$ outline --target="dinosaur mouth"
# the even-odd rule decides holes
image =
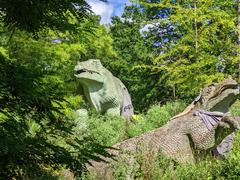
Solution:
[[[229,111],[229,107],[235,102],[239,95],[240,94],[239,89],[237,84],[235,85],[234,85],[222,87],[218,94],[211,98],[209,100],[208,104],[212,104],[210,105],[213,107],[208,110],[215,111],[219,111],[225,113]]]
[[[217,92],[219,93],[214,93],[216,94],[212,97],[211,98],[211,99],[215,98],[219,96],[225,91],[229,90],[230,89],[235,90],[239,90],[240,88],[240,86],[237,84],[230,84],[225,86],[224,86]]]
[[[83,73],[88,73],[92,74],[97,72],[90,70],[88,70],[84,68],[85,69],[80,69],[76,71],[76,75],[79,75]]]
[[[78,75],[82,73],[89,72],[85,69],[81,69],[76,71],[76,75]]]
[[[84,68],[82,69],[77,70],[75,75],[78,76],[84,73],[88,73],[92,74],[97,73],[95,74],[99,74],[101,73],[91,70],[89,70]]]

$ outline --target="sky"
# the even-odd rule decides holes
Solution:
[[[92,11],[96,14],[101,16],[101,24],[107,24],[111,22],[111,16],[121,16],[123,12],[125,4],[130,4],[129,0],[108,0],[108,2],[107,3],[97,0],[86,0],[91,6],[92,7]]]

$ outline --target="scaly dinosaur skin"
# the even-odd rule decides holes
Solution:
[[[122,115],[128,119],[130,119],[133,114],[133,109],[131,99],[126,87],[124,85],[120,80],[112,75],[112,73],[102,66],[100,60],[96,59],[91,59],[87,61],[79,62],[75,67],[75,75],[83,87],[84,94],[87,100],[90,104],[92,108],[101,113],[104,114],[118,115],[118,116]]]
[[[195,116],[194,113],[200,107],[207,107],[207,109],[222,110],[226,111],[229,107],[221,107],[221,105],[226,106],[224,105],[230,106],[234,101],[239,93],[236,81],[228,79],[223,81],[218,84],[212,85],[205,88],[202,93],[202,97],[197,100],[194,104],[194,107],[189,111],[171,120],[164,126],[134,138],[129,139],[115,145],[113,147],[121,150],[110,150],[109,152],[116,156],[119,159],[123,159],[128,163],[130,167],[133,167],[136,162],[136,156],[139,149],[144,153],[146,158],[150,158],[147,155],[151,154],[152,161],[157,158],[157,155],[159,151],[167,157],[175,159],[176,161],[184,164],[189,163],[194,163],[194,158],[191,145],[193,143],[195,148],[199,150],[206,150],[215,146],[215,130],[219,127],[228,127],[238,128],[240,124],[240,119],[231,117],[224,118],[211,130],[208,129],[199,116]],[[97,179],[113,179],[110,165],[103,162],[93,162],[93,167],[89,167],[90,172],[94,174]],[[112,161],[109,159],[104,159],[107,161]]]

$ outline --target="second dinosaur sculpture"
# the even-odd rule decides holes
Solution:
[[[150,155],[153,162],[157,157],[158,153],[160,152],[167,157],[174,159],[179,162],[184,164],[189,163],[194,163],[194,156],[192,150],[192,142],[195,149],[206,150],[215,146],[215,139],[216,141],[215,132],[218,127],[230,128],[234,129],[238,129],[240,125],[240,118],[229,117],[224,115],[224,114],[235,100],[239,94],[239,92],[236,81],[228,79],[216,84],[214,84],[207,87],[202,91],[201,97],[197,98],[184,112],[176,116],[164,126],[134,138],[128,139],[113,146],[116,149],[108,151],[112,154],[115,155],[117,159],[124,159],[130,167],[129,170],[134,169],[136,162],[136,157],[139,150],[144,153],[144,157],[146,158]],[[93,166],[88,168],[92,172],[97,179],[113,179],[112,169],[110,164],[103,162],[92,162]],[[220,112],[220,113],[209,112],[205,110],[212,110]],[[111,161],[111,159],[104,159],[107,161]],[[132,174],[129,171],[129,176]]]

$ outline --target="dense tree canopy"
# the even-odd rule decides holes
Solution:
[[[51,28],[49,29],[64,31],[68,30],[75,31],[78,25],[78,23],[82,21],[84,17],[86,17],[91,12],[91,8],[85,0],[77,0],[73,1],[69,0],[47,0],[43,1],[35,0],[36,1],[30,0],[21,0],[23,1],[15,0],[0,0],[0,16],[6,26],[10,29],[18,28],[22,30],[25,30],[29,32],[37,32],[42,29],[47,28]]]
[[[238,48],[236,23],[237,5],[235,1],[214,1],[210,0],[200,1],[155,1],[146,1],[142,0],[130,7],[126,7],[122,18],[114,17],[112,23],[111,29],[112,37],[114,42],[113,46],[118,54],[119,61],[111,62],[115,65],[110,69],[120,76],[128,85],[134,97],[132,98],[140,97],[143,101],[144,106],[158,102],[164,102],[169,100],[181,98],[187,100],[191,100],[194,96],[198,94],[202,86],[230,75],[237,77],[238,66],[237,68],[238,59],[237,52]],[[137,103],[137,109],[139,106],[140,99],[134,99]],[[139,97],[139,92],[143,92]],[[146,81],[146,84],[141,83]]]
[[[210,0],[200,1],[194,1],[190,0],[185,2],[179,1],[174,2],[170,1],[158,1],[154,3],[147,3],[142,0],[142,5],[148,10],[147,12],[151,18],[149,23],[152,23],[153,14],[148,13],[149,10],[154,9],[154,14],[161,13],[162,9],[166,10],[167,12],[164,18],[158,18],[159,20],[154,19],[154,23],[166,25],[165,24],[170,25],[175,30],[167,31],[163,30],[171,35],[163,38],[165,41],[164,45],[161,43],[159,47],[164,47],[158,57],[155,58],[154,63],[156,64],[155,68],[164,72],[164,77],[169,85],[177,89],[177,96],[186,97],[193,95],[191,93],[196,94],[200,87],[214,80],[220,79],[224,77],[224,75],[229,74],[236,76],[237,66],[236,68],[237,47],[236,40],[237,36],[236,25],[236,3],[233,1],[214,1]],[[173,31],[178,36],[173,36]],[[160,31],[155,29],[155,32]]]

